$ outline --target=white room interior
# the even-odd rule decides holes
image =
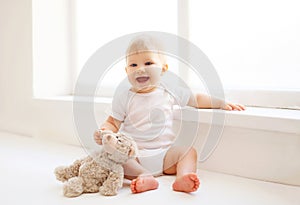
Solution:
[[[290,55],[284,55],[278,64],[282,65],[284,60],[290,60],[288,66],[293,67],[292,72],[285,76],[285,68],[276,74],[276,78],[282,74],[282,78],[290,78],[289,86],[281,89],[272,88],[274,81],[269,84],[272,89],[255,90],[246,86],[245,92],[230,89],[226,90],[230,99],[250,105],[245,112],[225,112],[225,125],[217,147],[207,160],[199,161],[199,175],[202,183],[200,188],[196,193],[186,194],[173,192],[170,187],[174,176],[164,176],[159,178],[160,186],[158,190],[136,195],[131,194],[127,183],[125,183],[118,196],[106,198],[95,193],[67,200],[62,194],[62,184],[55,179],[53,171],[56,166],[69,163],[87,153],[80,143],[74,123],[72,93],[77,73],[70,68],[79,66],[72,61],[78,54],[69,49],[74,39],[58,34],[71,32],[75,29],[68,19],[75,1],[65,0],[61,1],[31,0],[0,0],[0,154],[1,172],[0,179],[2,196],[0,200],[1,204],[18,204],[22,202],[30,204],[46,203],[53,204],[120,203],[141,204],[148,200],[160,204],[165,203],[184,204],[288,204],[295,205],[300,203],[300,83],[298,82],[300,65],[300,23],[293,9],[290,13],[291,21],[284,30],[291,38],[291,42],[278,44]],[[183,120],[175,119],[175,123],[182,122],[183,133],[189,133],[198,122],[201,128],[192,144],[201,152],[208,131],[209,132],[213,111],[185,109]],[[178,0],[177,5],[181,9],[171,15],[181,16],[175,32],[184,37],[189,37],[197,43],[193,29],[186,32],[187,27],[179,22],[184,21],[188,4]],[[96,121],[101,123],[107,116],[111,100],[109,96],[99,96],[95,103]],[[212,61],[220,67],[223,62],[228,66],[230,59],[217,58],[222,54],[211,51],[216,47],[204,44],[205,51],[213,56]],[[288,13],[288,5],[300,5],[295,1],[277,1],[273,4],[264,3],[260,8],[280,8],[281,3],[285,5],[281,11]],[[276,53],[278,47],[266,47],[277,37],[275,32],[270,41],[260,51],[267,52],[274,48],[274,53],[269,53],[266,59],[279,58],[280,52]],[[56,18],[42,21],[43,12],[37,8],[46,7],[48,12],[55,10]],[[245,58],[233,65],[240,65],[250,59]],[[50,39],[43,33],[43,29],[52,34]],[[266,62],[258,62],[257,66],[265,66]],[[275,26],[271,25],[269,30],[274,32]],[[245,47],[252,48],[249,41]],[[44,22],[44,28],[37,27]],[[223,45],[228,50],[228,42]],[[264,13],[260,10],[258,16]],[[196,118],[199,113],[200,121]],[[202,34],[205,39],[207,34]],[[56,75],[58,71],[62,75]],[[258,84],[262,82],[258,79]]]

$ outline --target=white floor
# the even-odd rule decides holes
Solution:
[[[65,198],[62,194],[62,183],[56,180],[53,173],[54,168],[59,165],[66,165],[86,154],[82,148],[72,146],[57,144],[53,142],[38,141],[32,138],[1,132],[0,133],[0,182],[1,186],[0,191],[1,195],[0,200],[0,204],[16,205],[21,203],[33,205],[48,204],[57,205],[70,204],[74,205],[81,204],[87,205],[116,204],[159,204],[220,205],[228,204],[247,205],[300,205],[300,187],[289,186],[254,180],[206,171],[199,170],[199,176],[201,180],[201,187],[197,192],[190,194],[175,192],[171,191],[171,186],[174,176],[164,176],[158,178],[160,185],[159,189],[139,194],[131,194],[129,187],[129,183],[125,183],[117,196],[111,197],[105,197],[98,194],[86,194],[76,198]]]

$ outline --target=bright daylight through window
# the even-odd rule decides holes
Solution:
[[[200,1],[196,0],[189,0],[190,7],[190,40],[198,46],[207,55],[214,65],[221,79],[229,98],[239,96],[244,99],[236,99],[248,105],[293,108],[300,109],[300,84],[299,80],[300,68],[300,16],[299,9],[300,3],[296,0],[255,0],[247,2],[243,1],[235,0],[224,1],[220,0]]]
[[[135,0],[125,1],[113,0],[109,1],[89,0],[77,0],[75,5],[76,19],[77,21],[74,29],[76,36],[77,68],[77,73],[79,73],[84,64],[91,55],[98,49],[105,44],[121,36],[126,34],[144,31],[159,31],[177,34],[177,5],[175,0],[156,0],[148,1],[145,5],[145,1]],[[99,84],[99,87],[97,95],[104,96],[112,96],[113,92],[116,87],[116,82],[120,82],[126,77],[125,66],[125,61],[124,59],[119,62],[112,62],[113,66],[109,68],[106,74]]]
[[[144,31],[159,31],[181,36],[188,39],[207,55],[214,66],[222,82],[227,99],[247,105],[265,107],[276,107],[294,109],[300,109],[300,84],[299,80],[300,62],[300,15],[299,8],[300,4],[298,0],[254,0],[249,2],[234,0],[223,1],[219,0],[202,1],[194,0],[162,0],[143,1],[137,0],[124,1],[116,0],[105,1],[93,0],[55,1],[45,1],[34,0],[33,5],[34,74],[34,81],[35,95],[71,95],[81,69],[89,58],[100,48],[107,43],[123,35]],[[111,97],[118,83],[126,78],[125,67],[125,60],[121,58],[120,62],[112,62],[112,66],[98,85],[97,96]],[[168,57],[169,70],[180,76],[192,89],[205,89],[205,83],[187,66],[182,65],[175,57]],[[49,33],[49,29],[57,32]],[[56,81],[55,85],[50,83]]]

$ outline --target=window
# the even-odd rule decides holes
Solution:
[[[35,96],[67,95],[71,94],[80,70],[90,56],[99,48],[108,42],[125,34],[143,31],[162,31],[182,36],[188,39],[202,50],[212,62],[223,84],[227,99],[253,106],[278,107],[300,109],[300,84],[299,80],[300,62],[300,14],[297,9],[300,4],[297,0],[259,0],[249,2],[234,0],[225,1],[217,0],[206,1],[190,0],[155,0],[151,1],[131,0],[126,1],[114,0],[109,1],[89,0],[55,0],[51,1],[41,0],[33,0],[34,81]],[[116,83],[127,77],[124,68],[125,63],[122,59],[111,68],[99,85],[98,95],[107,96],[112,96]],[[193,71],[170,57],[170,67],[174,73],[178,73],[193,90],[205,87],[201,81]]]
[[[71,29],[73,24],[71,16],[72,16],[72,6],[68,0],[55,0],[51,1],[45,0],[32,0],[32,18],[33,62],[33,89],[34,97],[51,97],[61,95],[71,95],[72,83],[74,74],[72,69],[73,65],[72,46],[73,41],[72,40]]]
[[[213,63],[230,98],[237,100],[237,95],[242,95],[249,100],[242,100],[242,102],[247,104],[280,107],[286,107],[295,108],[300,106],[299,98],[300,86],[299,76],[300,72],[300,16],[299,9],[300,3],[296,0],[254,0],[249,2],[234,0],[225,1],[219,0],[202,1],[194,0],[190,0],[190,40],[203,50]],[[234,90],[235,92],[230,97],[230,90]],[[281,102],[285,100],[286,106]],[[255,101],[250,98],[257,98]],[[239,89],[243,93],[237,92]],[[244,93],[248,92],[248,96]]]
[[[154,0],[150,1],[132,0],[123,1],[117,0],[104,1],[94,0],[76,0],[75,6],[76,18],[75,32],[76,36],[76,52],[77,60],[76,64],[77,74],[78,75],[88,58],[99,48],[105,44],[123,35],[144,31],[160,31],[177,34],[177,5],[175,0]],[[107,96],[112,96],[114,90],[116,86],[116,82],[120,82],[126,77],[125,66],[125,61],[124,59],[119,62],[111,62],[115,63],[109,70],[101,81],[98,87],[98,95]]]

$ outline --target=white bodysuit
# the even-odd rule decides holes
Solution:
[[[139,151],[138,159],[142,166],[156,175],[162,173],[163,160],[166,153],[175,140],[175,135],[172,130],[173,120],[173,105],[186,106],[192,93],[188,90],[179,88],[169,90],[162,86],[149,93],[136,93],[129,90],[131,89],[118,89],[115,94],[112,105],[112,117],[122,122],[123,122],[119,131],[124,134],[133,137],[138,145]]]

